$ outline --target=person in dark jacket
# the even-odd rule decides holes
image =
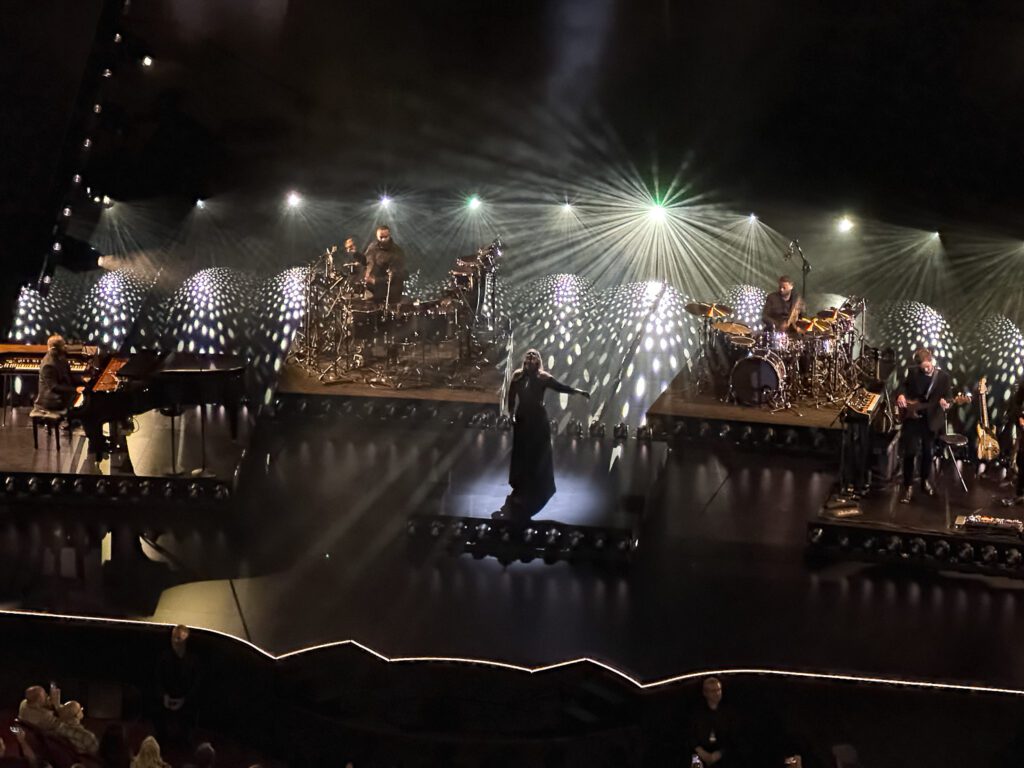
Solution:
[[[160,656],[157,671],[159,694],[157,727],[160,743],[188,743],[197,718],[197,697],[200,681],[200,671],[197,658],[188,649],[189,627],[177,624],[172,630],[170,647]]]
[[[951,379],[949,374],[937,367],[930,349],[920,347],[914,352],[913,359],[915,363],[897,390],[897,407],[904,413],[902,424],[903,462],[903,492],[900,499],[900,503],[910,503],[913,492],[913,478],[915,458],[920,457],[919,475],[922,491],[929,496],[934,495],[934,489],[929,481],[935,440],[945,427],[946,410],[950,407]]]
[[[70,407],[78,390],[78,385],[71,371],[64,338],[59,333],[49,337],[47,341],[48,351],[41,361],[39,373],[39,390],[34,405],[38,408],[55,412],[65,412]]]
[[[404,283],[408,276],[408,271],[404,251],[391,239],[390,227],[381,224],[376,231],[376,239],[368,247],[365,253],[366,265],[364,277],[368,291],[372,294],[372,300],[379,302],[387,301],[392,304],[399,302],[403,295]]]

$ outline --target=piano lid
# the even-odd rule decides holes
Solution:
[[[224,354],[197,353],[177,351],[169,354],[163,361],[155,372],[158,375],[182,375],[196,373],[231,373],[242,372],[246,367],[246,361],[241,356]]]

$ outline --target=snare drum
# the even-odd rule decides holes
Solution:
[[[767,404],[777,397],[786,379],[786,368],[780,356],[773,351],[759,350],[753,354],[737,361],[733,367],[730,379],[730,388],[732,396],[738,403],[749,405],[758,405]]]

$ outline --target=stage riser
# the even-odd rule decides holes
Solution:
[[[656,416],[651,418],[651,425],[655,439],[677,442],[696,442],[734,447],[739,446],[750,450],[772,452],[811,453],[817,455],[839,456],[842,437],[842,431],[812,427],[789,426],[779,427],[740,420],[718,420],[677,416],[673,417]]]
[[[996,536],[965,532],[936,533],[861,524],[833,523],[818,519],[807,524],[808,552],[811,556],[842,560],[890,564],[941,571],[951,571],[997,575],[1024,580],[1024,541],[1009,536]]]
[[[442,515],[410,515],[407,530],[411,543],[455,555],[468,554],[476,558],[493,557],[506,564],[518,561],[528,562],[536,560],[552,563],[562,560],[629,562],[639,545],[638,534],[640,514],[633,528],[569,525],[553,521],[539,521],[535,524]]]

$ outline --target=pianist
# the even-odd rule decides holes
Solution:
[[[47,351],[40,364],[38,394],[34,404],[37,408],[53,412],[66,412],[72,403],[78,390],[77,383],[72,374],[66,350],[66,342],[60,334],[50,335],[47,341]]]
[[[47,341],[47,352],[40,363],[38,395],[34,403],[36,409],[62,414],[67,413],[75,399],[77,393],[82,391],[83,387],[79,385],[71,371],[64,338],[60,334],[50,335]],[[98,456],[106,449],[102,432],[102,425],[84,413],[73,414],[80,419],[89,441],[90,451]]]

